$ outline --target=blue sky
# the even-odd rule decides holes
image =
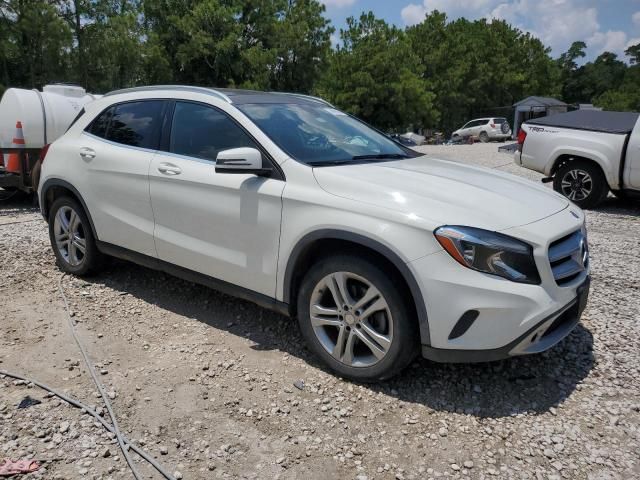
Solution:
[[[371,10],[379,17],[399,26],[404,26],[419,23],[426,13],[435,9],[446,12],[450,19],[465,17],[469,19],[485,18],[497,18],[504,19],[522,30],[531,32],[552,48],[552,55],[557,56],[566,50],[574,40],[583,40],[588,44],[587,61],[606,50],[614,52],[621,56],[628,45],[640,43],[640,0],[320,0],[327,7],[327,15],[332,21],[337,30],[345,26],[345,19],[349,16],[359,16],[361,12]]]

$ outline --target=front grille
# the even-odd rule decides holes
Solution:
[[[577,231],[552,243],[549,248],[549,260],[555,281],[559,286],[563,286],[571,282],[580,276],[587,270],[589,262],[589,256],[587,240],[581,231]]]

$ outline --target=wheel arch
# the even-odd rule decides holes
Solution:
[[[332,253],[350,253],[371,257],[384,262],[386,267],[393,269],[407,288],[407,294],[417,317],[419,326],[422,345],[430,345],[430,338],[428,320],[425,302],[417,281],[405,261],[392,249],[378,241],[362,235],[348,231],[333,229],[323,229],[309,233],[300,239],[291,252],[285,269],[283,289],[283,302],[288,305],[292,316],[296,314],[296,301],[298,290],[304,274],[311,265]]]
[[[607,171],[603,165],[602,160],[584,154],[562,153],[557,155],[550,168],[549,172],[549,176],[554,176],[563,165],[575,161],[581,161],[588,162],[598,167],[601,171],[610,188],[614,188],[607,174]]]
[[[46,221],[48,221],[49,215],[49,210],[54,201],[58,198],[65,196],[71,197],[80,203],[89,220],[90,225],[94,238],[98,240],[97,233],[89,210],[81,194],[75,187],[65,180],[54,178],[49,178],[44,183],[40,191],[40,195],[39,199],[41,212]]]

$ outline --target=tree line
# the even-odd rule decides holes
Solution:
[[[627,48],[628,64],[609,51],[579,66],[587,46],[577,41],[557,59],[540,40],[502,21],[466,20],[449,21],[444,13],[432,12],[420,24],[403,29],[390,25],[370,12],[348,20],[345,28],[336,33],[319,0],[0,0],[0,94],[8,87],[39,88],[48,83],[75,83],[95,94],[135,85],[175,83],[297,92],[319,95],[381,129],[436,128],[449,132],[476,115],[507,115],[512,104],[529,95],[554,96],[570,103],[591,103],[614,110],[640,110],[640,44]],[[338,45],[332,45],[333,34],[339,35]]]

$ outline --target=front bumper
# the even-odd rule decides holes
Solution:
[[[577,301],[587,297],[582,292],[588,289],[588,262],[585,270],[574,278],[558,283],[555,278],[549,255],[549,248],[556,241],[578,230],[583,226],[584,214],[574,207],[565,209],[551,216],[529,224],[508,229],[501,232],[531,243],[541,281],[539,285],[516,283],[500,277],[479,272],[461,266],[444,250],[421,258],[409,263],[422,293],[427,312],[428,335],[422,334],[423,353],[425,357],[443,361],[482,361],[539,352],[551,347],[569,333],[578,321],[585,302]],[[554,322],[562,316],[561,328]],[[574,307],[580,303],[583,307]]]
[[[485,350],[470,350],[440,349],[422,345],[422,355],[429,360],[446,363],[467,363],[495,361],[515,356],[540,353],[554,346],[567,336],[578,324],[587,302],[590,285],[590,278],[588,277],[578,289],[576,298],[558,311],[543,320],[517,339],[502,347]]]

